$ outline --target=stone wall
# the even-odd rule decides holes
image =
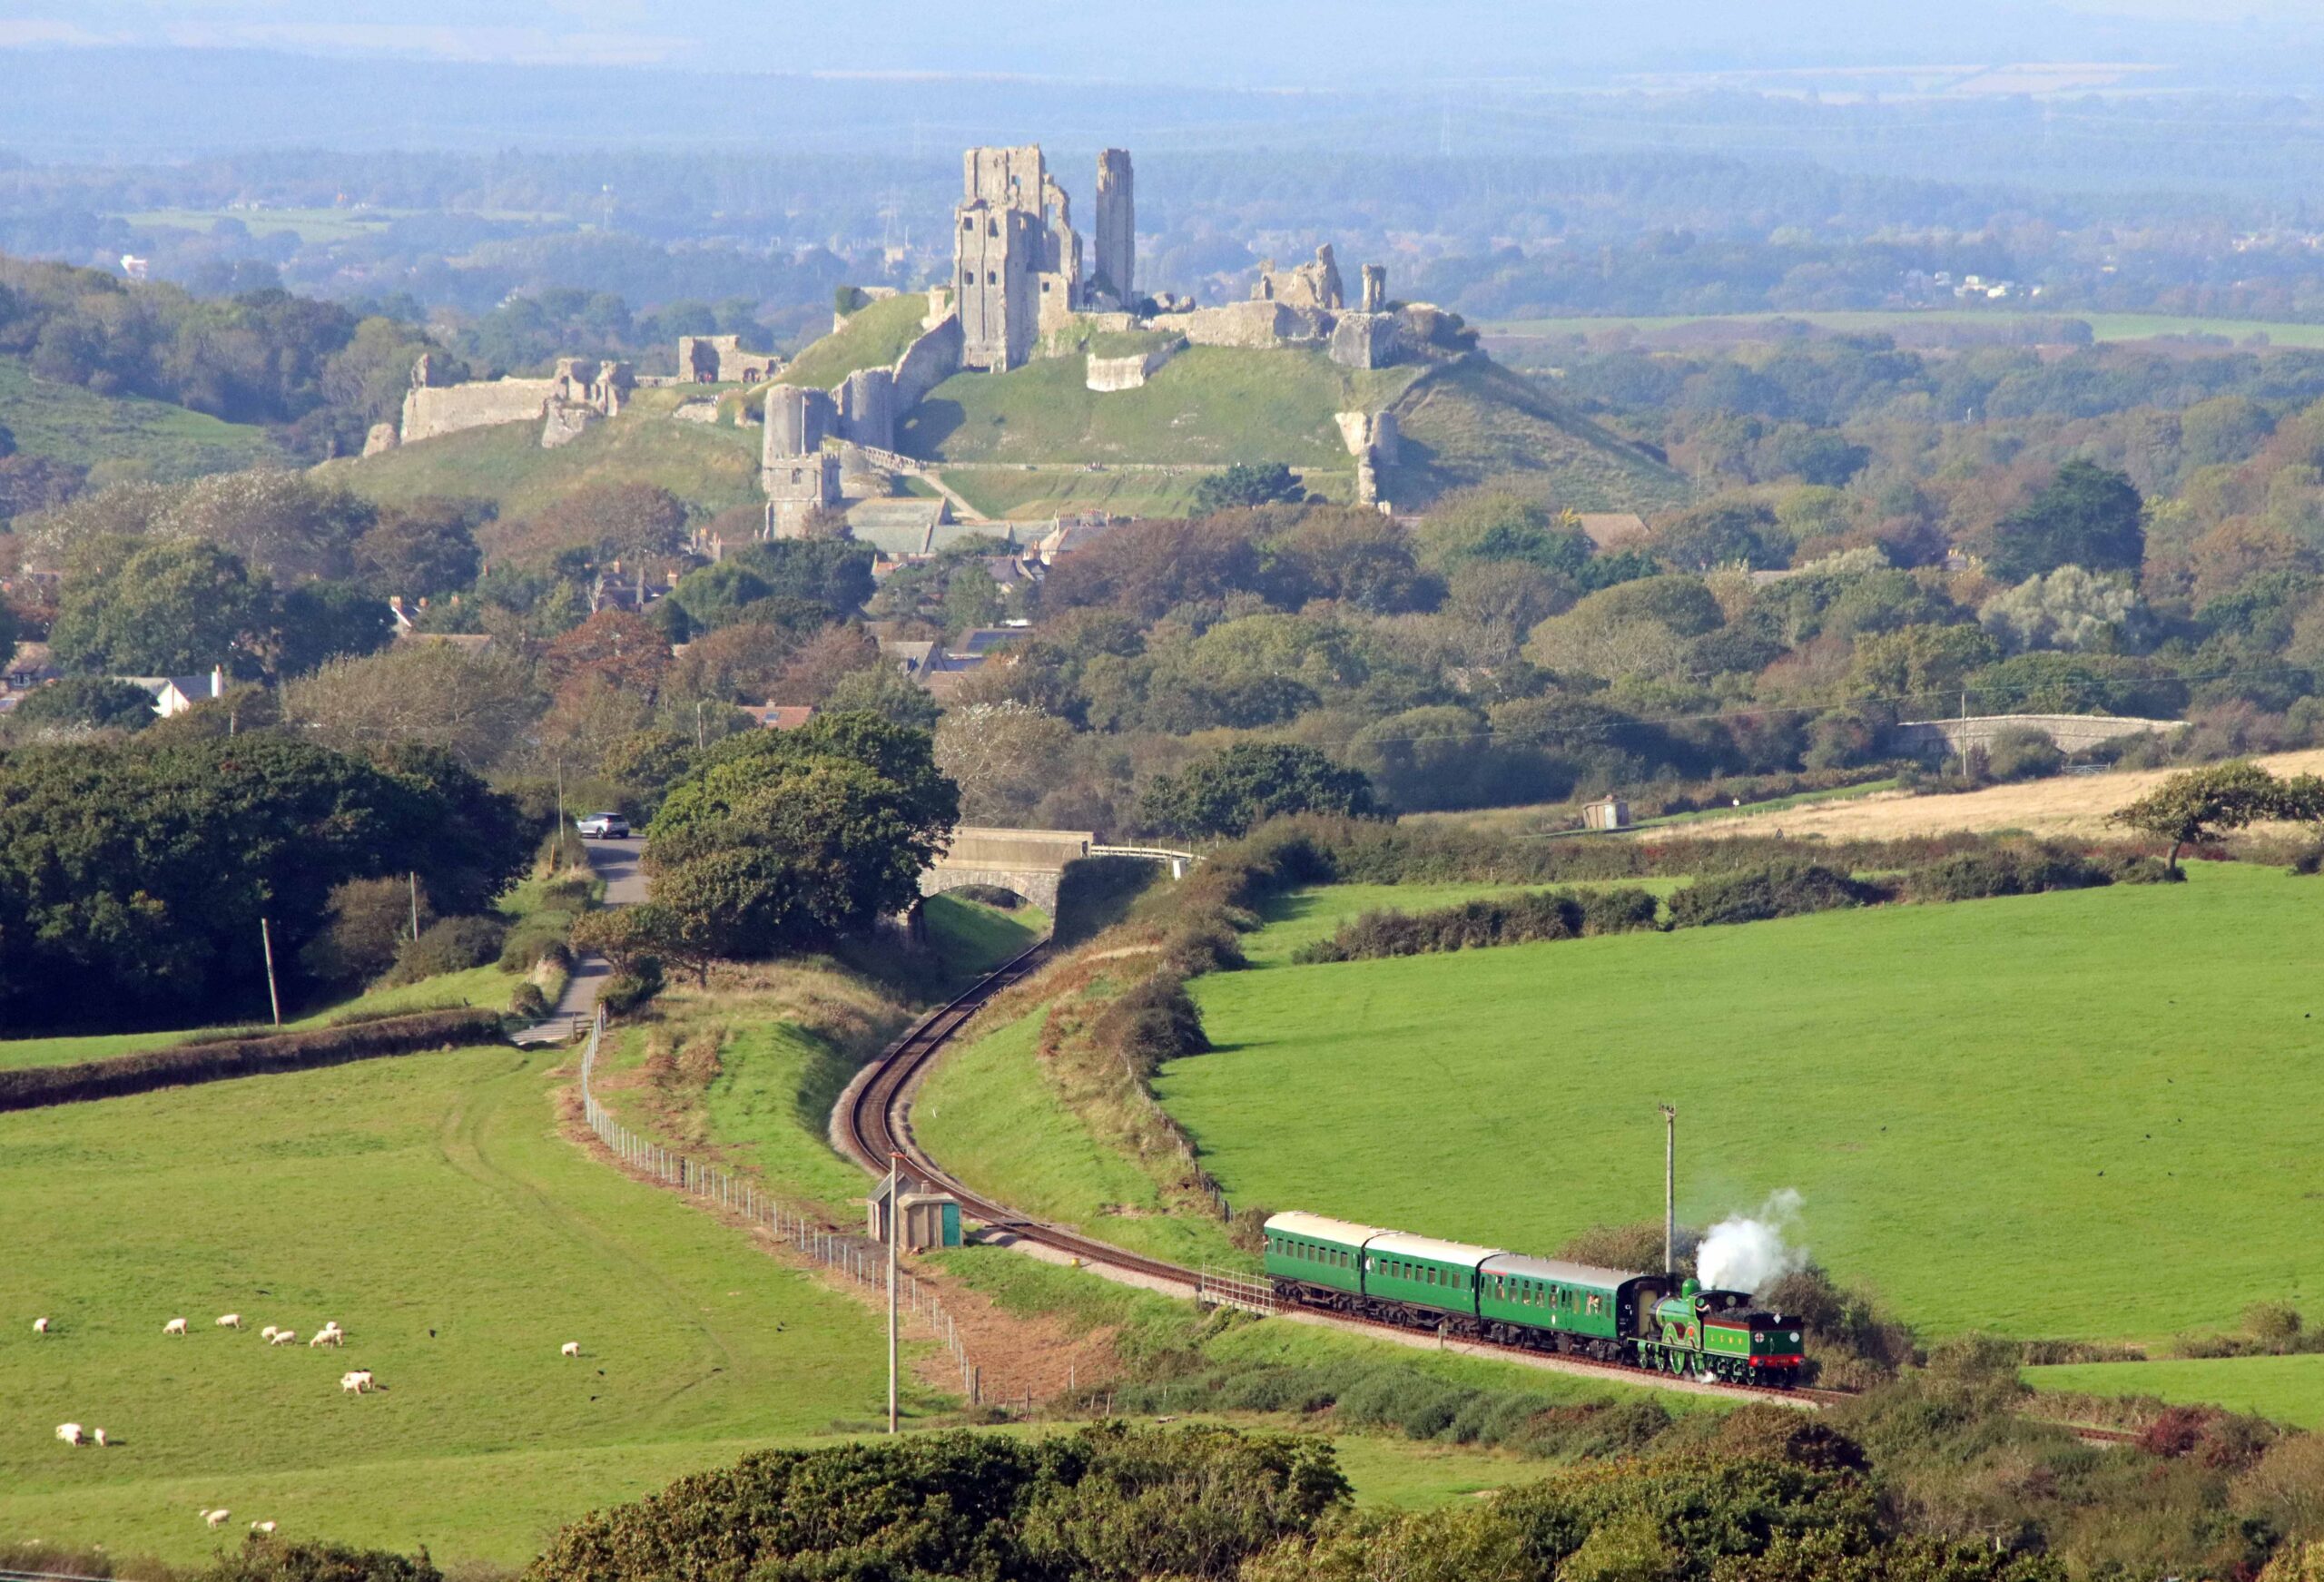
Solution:
[[[554,378],[506,378],[448,386],[414,385],[406,394],[399,430],[399,443],[409,444],[478,427],[540,420],[558,382]]]
[[[960,370],[964,339],[959,317],[948,314],[909,346],[892,368],[894,410],[899,418],[918,405],[936,385]]]
[[[888,368],[877,368],[852,371],[833,392],[838,410],[837,435],[848,444],[886,450],[894,447],[896,410],[893,397],[893,375]]]
[[[2043,732],[2063,752],[2085,751],[2104,742],[2129,735],[2165,733],[2183,729],[2183,722],[2131,717],[2061,714],[2014,714],[1900,722],[1890,732],[1889,743],[1894,750],[1907,753],[1959,752],[1968,748],[1988,747],[2002,732],[2028,729]]]
[[[747,352],[741,348],[739,335],[678,337],[676,364],[678,383],[762,382],[781,369],[783,359],[771,353]]]
[[[1147,321],[1151,329],[1182,336],[1191,344],[1262,349],[1291,346],[1319,346],[1324,344],[1328,329],[1327,316],[1313,310],[1297,309],[1280,302],[1256,300],[1226,305],[1158,315]]]
[[[1252,294],[1254,300],[1279,301],[1292,307],[1336,311],[1344,307],[1344,286],[1330,243],[1319,245],[1313,261],[1288,269],[1277,269],[1272,259],[1263,260]]]
[[[1174,357],[1178,348],[1177,342],[1140,353],[1111,358],[1088,357],[1085,378],[1086,388],[1099,392],[1114,392],[1143,387],[1148,378]]]
[[[1135,229],[1134,177],[1130,156],[1126,150],[1108,149],[1098,154],[1095,192],[1094,268],[1089,286],[1093,301],[1127,309],[1135,302]]]
[[[1396,315],[1379,312],[1352,312],[1340,314],[1331,334],[1329,356],[1334,363],[1354,368],[1366,369],[1384,367],[1395,360],[1401,348],[1401,322]]]

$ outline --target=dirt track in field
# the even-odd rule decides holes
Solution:
[[[1699,823],[1640,831],[1649,838],[1683,830],[1688,836],[1782,835],[1875,840],[1972,830],[2019,830],[2047,836],[2120,839],[2124,832],[2107,824],[2107,815],[2153,789],[2176,770],[2152,770],[2068,776],[1964,793],[1917,797],[1890,792],[1742,817],[1703,820]],[[2324,749],[2260,756],[2253,761],[2277,774],[2324,773]]]

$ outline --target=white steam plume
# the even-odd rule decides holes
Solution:
[[[1713,1226],[1698,1249],[1699,1282],[1703,1288],[1758,1292],[1780,1277],[1807,1267],[1807,1248],[1793,1243],[1804,1199],[1797,1190],[1786,1187],[1772,1193],[1756,1214],[1730,1216]]]

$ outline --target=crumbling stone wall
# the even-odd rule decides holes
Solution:
[[[896,410],[893,400],[893,376],[890,368],[879,368],[854,371],[834,391],[838,411],[837,435],[847,444],[887,450],[894,448]]]
[[[1262,260],[1252,295],[1254,300],[1279,301],[1292,307],[1336,312],[1344,306],[1344,288],[1330,243],[1318,246],[1314,260],[1287,270],[1278,269],[1272,259]]]
[[[744,351],[736,334],[717,336],[680,336],[677,344],[678,383],[754,383],[763,381],[780,370],[783,359],[772,354]]]
[[[1333,362],[1354,368],[1378,368],[1395,360],[1401,349],[1401,321],[1395,314],[1374,312],[1341,313],[1334,326],[1328,352]]]
[[[425,353],[416,361],[401,414],[399,443],[409,443],[479,427],[544,420],[553,404],[584,409],[569,419],[573,433],[595,418],[616,415],[633,382],[628,364],[568,358],[558,359],[554,374],[546,378],[507,378],[445,386],[435,383],[437,370],[432,357]],[[554,440],[545,428],[543,445],[563,443],[571,434]]]
[[[1364,264],[1361,269],[1361,283],[1358,310],[1364,313],[1380,313],[1387,310],[1386,272],[1384,266],[1378,264]]]
[[[892,369],[894,411],[899,418],[918,405],[936,385],[958,372],[962,365],[964,339],[960,320],[954,315],[947,315],[910,345]]]
[[[1328,333],[1328,317],[1315,310],[1297,309],[1278,301],[1256,300],[1155,316],[1148,322],[1151,328],[1181,335],[1193,344],[1262,349],[1289,346],[1322,346]]]
[[[1153,374],[1170,360],[1179,348],[1177,342],[1140,353],[1111,358],[1090,356],[1087,361],[1085,383],[1088,389],[1102,393],[1114,392],[1142,387]]]
[[[1109,148],[1098,153],[1095,192],[1095,262],[1089,284],[1090,305],[1128,309],[1135,303],[1135,230],[1134,172],[1128,151]]]

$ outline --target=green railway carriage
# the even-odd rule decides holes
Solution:
[[[1393,1232],[1376,1233],[1364,1247],[1364,1294],[1376,1302],[1399,1302],[1472,1321],[1478,1319],[1479,1268],[1500,1254],[1493,1249]],[[1458,1325],[1464,1333],[1472,1325]]]
[[[1298,1288],[1304,1300],[1315,1304],[1346,1310],[1358,1306],[1362,1296],[1364,1249],[1367,1242],[1386,1233],[1377,1228],[1303,1213],[1288,1213],[1272,1216],[1265,1223],[1265,1271],[1272,1282]]]
[[[1652,1302],[1670,1289],[1668,1278],[1519,1254],[1498,1254],[1482,1264],[1480,1315],[1486,1322],[1489,1339],[1583,1353],[1610,1361],[1620,1359],[1630,1338],[1646,1331]]]

